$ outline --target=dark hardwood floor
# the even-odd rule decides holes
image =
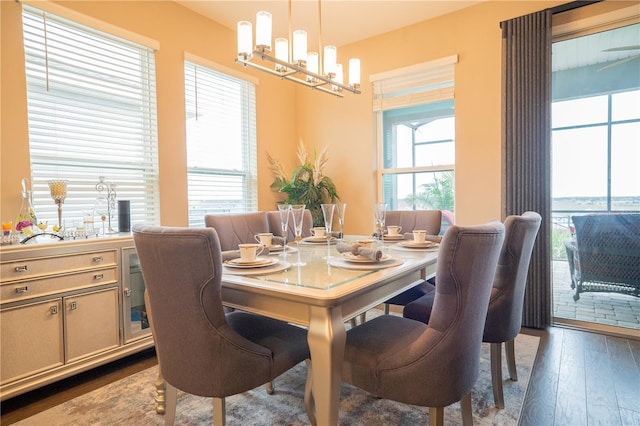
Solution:
[[[557,327],[552,327],[544,331],[525,329],[524,333],[536,335],[541,338],[539,349],[519,422],[520,426],[543,426],[640,425],[640,341]],[[156,364],[155,351],[149,350],[144,352],[14,398],[4,401],[0,405],[0,425],[9,425],[95,389]]]

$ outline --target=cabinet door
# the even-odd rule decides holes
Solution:
[[[61,298],[48,301],[24,305],[18,307],[1,310],[0,317],[1,334],[0,353],[1,366],[0,371],[0,382],[4,384],[21,378],[62,365],[64,361],[63,330],[63,314],[61,310],[62,303]]]
[[[108,289],[64,298],[66,337],[66,362],[71,362],[81,358],[119,346],[118,305],[118,287],[108,288]]]
[[[122,250],[123,259],[122,264],[123,306],[124,320],[123,324],[124,332],[124,343],[127,344],[133,341],[150,335],[151,331],[147,314],[147,310],[144,299],[145,285],[142,274],[137,253],[134,248],[126,248]]]

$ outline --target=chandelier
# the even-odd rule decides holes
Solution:
[[[237,26],[237,39],[238,53],[236,62],[245,66],[260,70],[287,80],[340,97],[344,97],[344,91],[360,95],[360,60],[356,58],[349,59],[348,84],[344,84],[342,64],[337,63],[337,50],[336,46],[327,45],[322,48],[321,0],[318,1],[319,32],[318,52],[308,52],[307,39],[307,32],[303,30],[292,31],[291,18],[291,0],[288,1],[288,11],[289,38],[275,37],[275,55],[271,54],[272,50],[272,17],[270,12],[260,11],[256,13],[256,42],[253,46],[253,31],[251,21],[238,21]],[[267,64],[256,63],[258,59]]]

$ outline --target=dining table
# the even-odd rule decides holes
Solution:
[[[362,257],[354,258],[351,254],[337,252],[338,241],[334,239],[307,238],[297,243],[290,243],[284,251],[268,253],[271,260],[259,268],[233,268],[226,261],[222,277],[222,297],[224,305],[306,327],[311,358],[312,380],[312,391],[317,425],[338,425],[343,360],[346,338],[346,324],[363,313],[379,305],[388,299],[435,275],[438,248],[423,250],[410,244],[402,245],[397,241],[375,242],[373,249],[382,251],[382,258],[378,261],[368,261]],[[161,414],[165,412],[164,383],[161,374],[156,381],[156,411]],[[363,236],[345,236],[340,245],[357,241]]]

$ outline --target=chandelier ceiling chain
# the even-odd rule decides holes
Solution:
[[[344,97],[344,91],[360,95],[360,60],[356,58],[349,59],[349,84],[343,84],[343,69],[341,64],[336,63],[337,55],[337,47],[329,45],[322,47],[322,19],[321,0],[318,1],[319,43],[318,52],[307,52],[307,33],[303,30],[292,30],[291,0],[288,1],[288,23],[289,31],[288,38],[275,38],[275,55],[271,54],[271,37],[272,27],[271,14],[263,10],[256,13],[256,42],[254,46],[252,24],[248,21],[239,21],[237,25],[237,33],[238,52],[236,63],[266,72],[272,75],[330,94],[340,97]],[[272,67],[255,62],[257,59],[273,63]]]

